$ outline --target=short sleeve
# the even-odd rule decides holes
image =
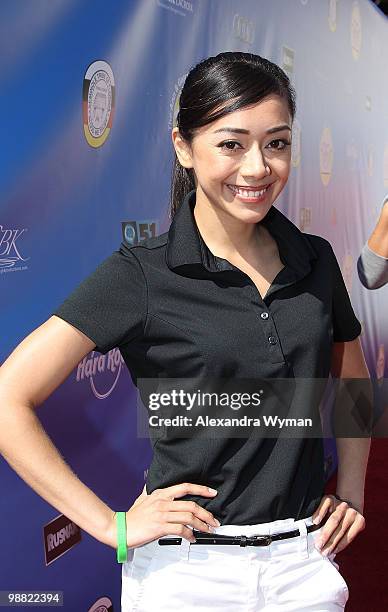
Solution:
[[[388,259],[374,252],[369,246],[367,242],[366,242],[363,247],[357,262],[357,270],[360,281],[365,288],[370,289],[377,289],[388,283]]]
[[[96,345],[95,350],[105,355],[111,349],[127,343],[136,338],[143,333],[147,309],[146,300],[146,280],[140,263],[130,248],[122,242],[119,250],[115,251],[98,265],[96,269],[74,289],[52,314],[58,316],[78,329],[91,339]]]
[[[367,241],[366,241],[357,260],[357,271],[361,284],[366,288],[372,290],[380,288],[388,283],[388,259],[374,252],[369,246]],[[384,198],[382,204],[382,209],[388,200],[388,193]]]
[[[330,253],[332,272],[333,291],[332,304],[333,342],[339,342],[352,341],[358,337],[362,330],[360,322],[356,316],[351,303],[350,297],[345,284],[340,267],[334,252],[330,244]]]

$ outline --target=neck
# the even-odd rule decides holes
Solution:
[[[220,208],[216,208],[209,203],[205,195],[197,187],[196,196],[196,202],[194,208],[194,217],[199,231],[204,241],[212,253],[216,256],[226,259],[230,259],[234,257],[245,257],[251,253],[258,250],[264,242],[266,235],[265,229],[259,222],[253,223],[248,223],[235,218]]]

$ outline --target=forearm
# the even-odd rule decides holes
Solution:
[[[30,487],[50,504],[88,533],[100,541],[112,546],[112,539],[108,534],[108,530],[112,523],[113,511],[84,484],[77,477],[66,463],[43,428],[33,408],[7,399],[3,396],[0,400],[0,452],[9,464]]]
[[[371,442],[370,438],[336,438],[338,460],[336,493],[341,497],[352,502],[356,509],[363,513],[364,505],[364,493],[366,472]]]

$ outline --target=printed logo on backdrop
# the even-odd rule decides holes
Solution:
[[[294,71],[294,65],[295,51],[287,46],[283,45],[282,50],[281,66],[283,69],[289,76],[293,75]]]
[[[93,605],[89,608],[88,612],[113,612],[114,608],[113,609],[113,604],[110,598],[105,596],[104,596],[95,601]]]
[[[361,17],[359,5],[357,1],[352,4],[351,18],[350,27],[350,39],[351,43],[352,55],[355,60],[358,60],[360,56],[362,40],[362,30]]]
[[[196,4],[195,0],[156,0],[156,3],[159,7],[170,10],[180,16],[184,17],[193,15]]]
[[[365,108],[367,111],[371,111],[372,109],[372,100],[371,96],[367,95],[365,99]]]
[[[383,178],[384,186],[388,188],[388,144],[385,145],[383,160]]]
[[[0,274],[10,272],[23,271],[29,268],[21,263],[29,260],[31,257],[24,258],[20,252],[21,241],[20,238],[24,232],[28,231],[28,228],[16,229],[5,228],[0,224]]]
[[[291,162],[294,168],[300,166],[301,156],[301,125],[298,119],[296,117],[293,122],[292,128],[291,149]]]
[[[331,177],[333,165],[333,143],[332,138],[331,131],[329,127],[325,127],[322,131],[320,143],[320,172],[321,180],[324,186],[326,186],[329,184]]]
[[[255,39],[255,22],[239,14],[235,14],[233,18],[232,29],[234,37],[248,44],[252,44]]]
[[[300,0],[301,4],[303,5],[307,5],[308,1],[309,0]]]
[[[81,531],[78,525],[77,525],[62,513],[51,521],[43,526],[45,560],[46,566],[54,561],[64,554],[81,541]]]
[[[359,162],[360,154],[359,147],[355,139],[351,138],[346,145],[346,149],[345,153],[346,153],[347,166],[350,171],[357,171],[359,168]]]
[[[347,252],[343,259],[341,268],[344,281],[347,289],[350,295],[352,290],[353,280],[353,274],[354,262],[351,253]]]
[[[373,175],[374,165],[374,150],[373,145],[369,144],[367,151],[367,168],[368,176],[372,176]]]
[[[304,207],[300,209],[299,220],[299,227],[301,231],[305,231],[311,228],[312,220],[312,209],[309,207]]]
[[[178,81],[174,85],[174,89],[171,98],[170,102],[169,123],[169,129],[172,130],[172,128],[177,126],[177,117],[179,109],[179,104],[180,96],[184,82],[188,73],[186,73],[178,78]]]
[[[124,361],[119,349],[115,347],[103,355],[93,350],[78,364],[76,374],[76,383],[89,382],[91,388],[94,396],[98,399],[105,399],[111,395],[119,379],[121,371],[124,365]]]
[[[88,67],[84,77],[83,88],[83,114],[84,134],[89,145],[94,148],[102,146],[108,137],[112,126],[115,104],[115,87],[113,71],[107,62],[100,60],[94,62]]]
[[[335,32],[337,27],[337,0],[329,0],[329,4],[328,19],[329,27],[332,32]]]
[[[148,238],[154,237],[158,235],[158,219],[151,219],[153,220],[131,221],[126,221],[122,222],[122,238],[130,247]]]

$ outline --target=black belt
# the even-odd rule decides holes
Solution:
[[[248,546],[268,546],[274,541],[282,540],[299,536],[301,532],[297,529],[277,534],[268,535],[238,536],[230,536],[222,534],[218,534],[203,532],[193,529],[193,534],[197,541],[189,543],[192,545],[200,544],[225,545],[238,545],[243,547]],[[163,538],[158,540],[159,545],[180,545],[183,539],[178,537],[176,538]],[[307,526],[307,533],[310,533],[322,527],[329,515],[328,513],[318,526],[314,524]]]

